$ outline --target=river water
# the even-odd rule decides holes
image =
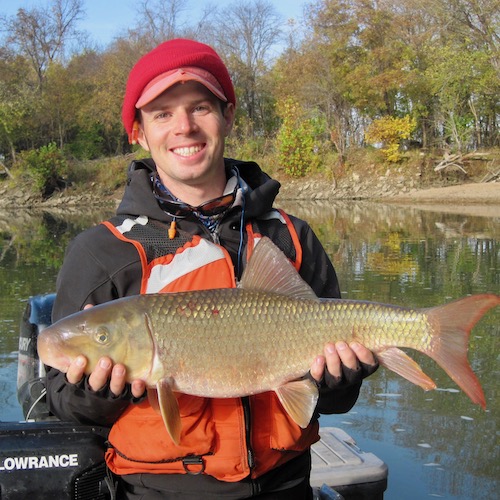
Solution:
[[[500,307],[482,319],[470,336],[469,359],[483,386],[487,405],[486,411],[473,404],[435,363],[420,353],[409,353],[437,383],[438,391],[426,392],[384,368],[365,381],[360,397],[353,410],[345,415],[321,416],[321,425],[340,427],[352,436],[362,450],[376,455],[389,466],[389,484],[384,498],[388,500],[437,498],[454,499],[497,499],[500,487],[498,362],[499,355]],[[479,208],[437,207],[412,207],[360,202],[330,203],[283,203],[289,212],[309,221],[328,252],[337,270],[344,298],[376,301],[414,307],[434,306],[469,294],[488,292],[500,293],[500,213]],[[23,419],[16,395],[18,336],[20,320],[28,297],[53,291],[66,246],[75,234],[108,216],[105,212],[93,213],[3,211],[0,217],[0,421],[15,421]]]

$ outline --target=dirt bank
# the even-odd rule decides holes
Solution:
[[[391,197],[394,201],[423,202],[456,203],[485,203],[500,204],[500,183],[494,182],[489,183],[474,183],[457,185],[445,187],[439,187],[422,190],[416,190]]]
[[[500,183],[496,182],[490,183],[475,183],[413,191],[413,192],[398,195],[386,200],[391,203],[418,206],[421,210],[437,211],[447,213],[458,213],[478,216],[493,217],[500,217]]]
[[[423,190],[416,179],[390,174],[382,176],[364,176],[354,173],[333,184],[321,179],[281,180],[282,184],[277,201],[284,200],[322,200],[331,202],[337,200],[371,200],[379,202],[409,205],[417,205],[422,208],[435,211],[482,214],[488,216],[500,216],[500,182],[479,183],[471,182],[443,187],[434,187]],[[112,193],[100,193],[95,187],[83,190],[70,189],[55,193],[48,199],[42,200],[40,196],[19,188],[12,189],[4,182],[0,187],[0,208],[55,208],[101,206],[105,205],[112,206],[118,203],[123,193],[123,187]]]
[[[492,217],[500,217],[500,182],[479,183],[472,182],[443,187],[435,187],[422,189],[411,179],[393,176],[363,179],[354,173],[349,179],[345,179],[340,183],[333,185],[319,181],[296,181],[284,182],[278,199],[291,200],[371,200],[384,203],[398,204],[408,206],[416,206],[420,209],[424,210]]]

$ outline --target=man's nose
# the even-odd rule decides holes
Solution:
[[[187,111],[179,111],[175,116],[175,133],[185,134],[193,131],[196,127],[196,125],[192,114]]]

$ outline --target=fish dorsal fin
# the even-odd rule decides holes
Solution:
[[[314,292],[307,283],[303,280],[290,261],[278,247],[268,237],[263,237],[257,244],[254,249],[240,282],[239,287],[248,290],[267,292],[284,295],[298,299],[304,299],[319,300]]]
[[[309,378],[302,379],[290,382],[278,388],[275,391],[281,403],[286,411],[295,422],[298,425],[302,428],[306,428],[309,424],[314,413],[319,395],[318,389],[315,383]]]

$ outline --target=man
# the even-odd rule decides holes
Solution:
[[[129,295],[154,292],[173,292],[234,286],[244,270],[248,255],[259,236],[269,236],[289,258],[319,297],[340,297],[339,287],[333,266],[308,224],[272,208],[280,185],[263,173],[255,163],[224,159],[224,143],[234,123],[236,97],[228,71],[219,56],[209,46],[190,40],[177,39],[165,42],[139,60],[130,73],[121,115],[131,142],[137,142],[151,154],[151,159],[131,162],[125,194],[114,218],[79,235],[70,245],[58,279],[53,320],[94,305]],[[125,382],[125,367],[104,356],[88,377],[83,375],[88,360],[81,355],[62,373],[53,369],[48,372],[48,403],[52,412],[61,419],[112,426],[106,458],[109,468],[120,478],[119,498],[238,498],[312,499],[310,484],[310,445],[318,439],[317,414],[306,429],[301,429],[286,414],[273,392],[243,398],[207,399],[178,394],[182,425],[182,439],[178,446],[169,437],[159,416],[146,401],[144,381]],[[310,374],[321,390],[316,414],[348,412],[357,399],[362,379],[378,367],[372,353],[360,344],[326,344],[324,354],[311,361]]]

